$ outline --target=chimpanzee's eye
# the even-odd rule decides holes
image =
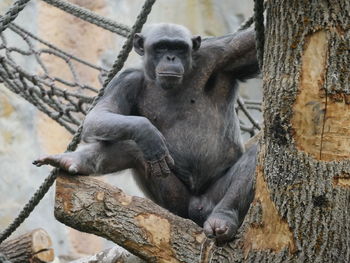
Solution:
[[[185,45],[179,44],[181,45],[176,45],[174,48],[177,52],[183,54],[187,53],[188,49],[189,48]]]
[[[155,46],[155,51],[158,53],[163,53],[167,51],[168,49],[167,45],[164,43],[160,43]]]

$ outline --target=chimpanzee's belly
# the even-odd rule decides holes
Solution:
[[[190,122],[180,121],[173,125],[172,129],[165,130],[161,131],[166,139],[170,153],[174,159],[176,168],[175,173],[187,186],[192,191],[199,193],[208,187],[208,185],[216,178],[221,176],[229,169],[242,153],[242,145],[239,138],[231,137],[232,133],[228,134],[227,129],[231,129],[234,127],[224,127],[223,123],[215,123],[215,120],[205,120],[194,124]]]

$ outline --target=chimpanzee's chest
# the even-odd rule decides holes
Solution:
[[[207,87],[199,81],[190,80],[184,82],[181,87],[174,88],[174,90],[165,90],[153,83],[148,84],[140,93],[138,97],[137,109],[140,115],[149,119],[161,132],[166,133],[171,129],[175,129],[179,127],[189,132],[199,126],[205,125],[214,128],[221,128],[225,121],[226,114],[233,102],[234,96],[230,90],[229,83],[225,86],[211,83],[214,87]]]
[[[211,82],[212,87],[206,87],[206,83],[202,83],[194,81],[185,82],[177,91],[165,90],[151,84],[144,88],[138,98],[138,111],[140,115],[149,119],[165,137],[169,151],[174,159],[179,172],[178,176],[193,189],[200,189],[202,184],[206,183],[203,179],[209,180],[213,177],[215,177],[229,166],[237,158],[237,154],[241,154],[241,149],[238,126],[235,121],[234,102],[234,87],[228,85],[234,85],[224,79],[216,84]]]

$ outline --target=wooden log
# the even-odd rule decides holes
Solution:
[[[4,242],[0,246],[0,251],[10,262],[15,263],[41,263],[50,262],[54,260],[54,250],[50,247],[52,246],[52,242],[50,237],[46,231],[42,229],[35,229],[35,230]]]

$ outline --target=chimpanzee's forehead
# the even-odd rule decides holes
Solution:
[[[182,40],[186,42],[191,45],[191,39],[192,35],[191,33],[187,28],[180,25],[172,24],[167,24],[163,23],[165,24],[153,24],[146,27],[142,32],[142,33],[145,38],[146,45],[147,44],[151,44],[155,42],[157,42],[162,39],[171,39]]]

